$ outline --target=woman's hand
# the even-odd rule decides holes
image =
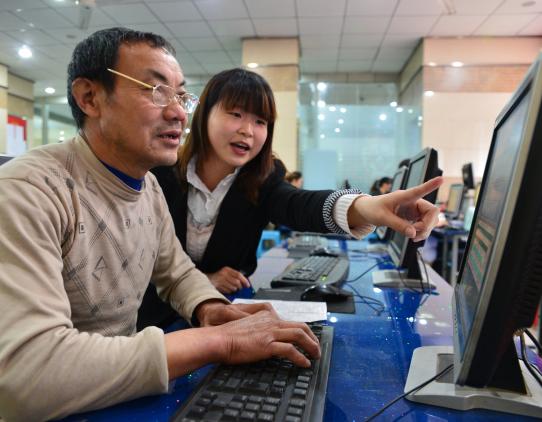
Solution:
[[[438,208],[422,198],[439,187],[442,183],[442,177],[436,177],[421,185],[405,190],[400,190],[387,194],[373,197],[367,196],[356,199],[348,211],[348,222],[351,227],[360,227],[367,224],[378,226],[386,226],[416,241],[426,239],[438,221]]]
[[[214,273],[207,274],[209,279],[219,292],[228,294],[233,293],[240,289],[244,287],[250,287],[250,284],[248,280],[242,273],[231,268],[226,266],[222,268],[218,271]]]

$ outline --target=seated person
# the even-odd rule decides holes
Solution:
[[[286,174],[285,179],[285,180],[293,186],[300,189],[303,185],[303,180],[302,173],[298,171],[294,171]]]
[[[376,180],[373,184],[370,190],[370,195],[375,196],[386,194],[390,192],[391,191],[392,183],[392,179],[388,177],[384,177]]]
[[[187,257],[175,235],[173,223],[161,190],[149,168],[175,164],[180,138],[196,99],[184,90],[184,76],[169,43],[158,35],[114,27],[94,33],[77,45],[68,68],[68,98],[79,132],[72,141],[36,148],[0,167],[0,386],[0,415],[6,422],[47,420],[102,407],[146,395],[167,393],[169,381],[214,361],[235,364],[280,356],[307,368],[311,362],[290,343],[294,343],[315,359],[320,353],[317,340],[305,324],[280,321],[267,305],[231,305]],[[197,327],[166,334],[155,326],[136,333],[136,314],[150,279],[155,284],[161,298]]]
[[[179,152],[177,165],[153,170],[164,192],[175,225],[176,233],[186,251],[200,270],[207,274],[219,291],[229,293],[250,285],[246,277],[256,270],[256,250],[263,230],[269,222],[289,227],[293,230],[327,233],[347,233],[360,237],[371,232],[375,225],[389,225],[410,237],[420,238],[428,234],[437,214],[436,207],[422,199],[421,192],[429,192],[440,185],[441,180],[437,179],[412,190],[375,197],[363,195],[357,190],[332,191],[328,190],[312,191],[295,188],[284,180],[285,168],[272,154],[272,145],[276,114],[273,94],[267,82],[259,74],[243,69],[231,69],[213,76],[204,89],[193,118],[191,130]],[[140,320],[153,324],[162,324],[168,320],[168,311],[153,295],[151,286],[140,312]],[[415,225],[402,218],[407,210],[414,213]]]

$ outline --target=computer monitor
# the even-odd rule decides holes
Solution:
[[[446,216],[450,219],[455,219],[459,217],[461,210],[463,199],[465,189],[463,184],[452,184],[450,187],[449,194],[445,211]]]
[[[438,367],[446,366],[446,361],[453,362],[453,376],[450,382],[432,383],[408,397],[413,400],[457,409],[484,408],[531,416],[542,416],[542,388],[527,370],[526,363],[519,362],[513,339],[514,333],[532,325],[542,293],[542,196],[538,194],[542,177],[542,145],[539,141],[542,136],[542,55],[540,55],[522,83],[497,119],[474,218],[453,298],[454,348],[421,348],[414,351],[405,391],[423,378],[430,378],[429,371],[438,372]]]
[[[0,155],[0,165],[4,164],[13,158],[13,157],[5,155]]]
[[[467,190],[470,189],[474,189],[474,183],[473,170],[472,163],[467,163],[462,166],[462,172],[463,184]]]
[[[403,189],[406,181],[406,177],[408,173],[408,166],[401,166],[396,172],[393,177],[392,183],[391,192],[401,189]],[[376,229],[376,233],[380,240],[384,241],[388,240],[392,232],[390,228],[386,227],[379,227]]]
[[[373,272],[373,285],[380,287],[409,287],[411,288],[420,287],[420,282],[421,276],[417,258],[416,256],[418,248],[423,247],[424,241],[415,242],[398,232],[392,231],[388,248],[388,252],[394,264],[398,269],[398,271],[377,271]],[[410,159],[408,174],[404,188],[407,189],[421,184],[443,173],[438,167],[438,156],[437,151],[431,148],[426,148]],[[432,203],[436,203],[437,191],[434,191],[424,198]]]

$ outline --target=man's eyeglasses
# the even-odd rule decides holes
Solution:
[[[165,107],[171,104],[175,100],[182,106],[186,113],[190,114],[194,112],[200,99],[194,94],[189,93],[179,94],[176,93],[175,89],[166,85],[160,84],[153,86],[112,69],[107,68],[108,71],[132,81],[152,90],[152,100],[155,105],[161,107]]]

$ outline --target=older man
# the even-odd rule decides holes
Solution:
[[[162,191],[148,170],[156,166],[174,164],[181,135],[196,99],[185,91],[183,74],[170,45],[160,36],[118,28],[96,32],[76,47],[68,70],[68,99],[80,132],[72,141],[35,149],[0,168],[0,372],[0,416],[7,420],[42,420],[106,406],[141,396],[166,392],[168,381],[210,362],[246,362],[276,356],[286,357],[298,365],[309,366],[309,362],[291,343],[299,345],[315,358],[319,356],[319,344],[306,325],[279,321],[267,307],[231,305],[194,266],[179,245]],[[169,302],[183,317],[202,326],[167,334],[152,326],[136,334],[137,310],[150,279],[155,284],[162,299]]]

